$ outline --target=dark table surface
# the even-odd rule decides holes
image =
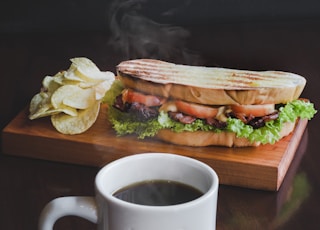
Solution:
[[[320,18],[302,18],[286,20],[235,21],[203,23],[191,23],[171,25],[135,13],[115,18],[107,29],[93,30],[58,28],[37,29],[13,31],[3,30],[0,35],[0,90],[1,110],[0,114],[1,130],[12,120],[15,115],[28,104],[32,96],[38,91],[44,76],[54,74],[58,71],[69,67],[71,57],[85,56],[94,61],[100,69],[114,71],[117,63],[121,60],[144,57],[161,59],[178,63],[258,70],[282,70],[304,75],[308,82],[302,96],[310,99],[318,109],[320,105]],[[217,218],[217,229],[316,229],[320,224],[320,167],[319,140],[320,118],[318,113],[315,118],[309,122],[293,161],[279,191],[272,192],[220,185],[219,192]],[[72,195],[94,195],[94,177],[100,168],[60,163],[5,155],[2,151],[0,157],[0,229],[36,229],[39,215],[45,204],[56,197]],[[95,229],[95,225],[76,217],[64,217],[55,224],[55,229]]]

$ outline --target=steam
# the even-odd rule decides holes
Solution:
[[[119,54],[125,59],[146,58],[150,58],[191,64],[199,60],[199,57],[186,48],[186,44],[187,40],[190,35],[189,31],[179,26],[169,25],[157,22],[143,14],[143,9],[149,1],[147,0],[114,0],[109,8],[108,15],[108,23],[111,36],[109,43],[115,50]],[[172,17],[190,3],[190,0],[183,0],[181,4],[177,7],[172,7],[161,12],[161,17]]]

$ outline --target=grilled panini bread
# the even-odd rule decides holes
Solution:
[[[237,70],[222,68],[179,65],[162,61],[149,59],[134,60],[121,62],[117,67],[117,72],[120,79],[126,87],[138,90],[147,94],[153,94],[169,98],[170,97],[196,103],[210,105],[251,104],[274,104],[285,103],[298,98],[305,87],[306,81],[304,77],[291,73],[276,71],[266,71],[262,72],[252,71]]]
[[[170,143],[191,146],[204,146],[215,145],[232,147],[255,146],[262,144],[274,144],[283,137],[291,133],[298,118],[304,118],[311,119],[316,112],[312,103],[306,100],[298,100],[306,84],[305,78],[296,74],[278,71],[250,71],[221,68],[180,65],[152,59],[139,59],[121,62],[117,67],[117,79],[106,97],[109,102],[108,117],[118,135],[137,134],[139,138],[154,137]]]
[[[239,147],[256,147],[262,144],[258,141],[253,141],[253,142],[248,139],[244,137],[237,137],[235,133],[231,132],[217,132],[219,133],[213,132],[202,131],[188,132],[183,132],[179,133],[173,132],[169,129],[162,129],[157,133],[156,137],[160,140],[178,145],[190,146],[194,147],[213,146]],[[280,132],[279,139],[280,139],[288,135],[294,130],[295,124],[294,122],[285,122]]]

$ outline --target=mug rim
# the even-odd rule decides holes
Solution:
[[[141,209],[158,210],[168,210],[168,209],[172,210],[175,208],[184,208],[196,205],[201,202],[205,200],[214,193],[218,193],[219,182],[219,178],[215,170],[211,167],[205,163],[193,158],[185,156],[172,153],[148,152],[144,153],[139,153],[123,157],[109,163],[102,167],[97,174],[95,179],[95,183],[96,193],[98,193],[106,199],[115,204],[128,207],[129,208]],[[139,158],[154,157],[156,156],[161,156],[174,158],[178,158],[183,159],[195,163],[205,169],[212,176],[213,180],[209,188],[204,194],[197,198],[193,200],[179,204],[172,205],[158,206],[145,205],[127,202],[115,197],[111,192],[106,194],[102,192],[102,186],[99,181],[101,180],[101,176],[108,170],[116,165],[125,161],[131,160],[133,158]]]

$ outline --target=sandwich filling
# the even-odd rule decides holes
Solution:
[[[247,139],[251,142],[259,142],[263,144],[273,144],[280,139],[280,132],[284,124],[288,122],[294,123],[298,118],[303,119],[311,119],[316,112],[314,105],[307,100],[298,99],[284,104],[234,105],[220,105],[216,106],[193,103],[181,100],[176,100],[160,96],[147,94],[124,87],[120,80],[115,80],[111,88],[105,96],[104,100],[108,105],[108,119],[112,124],[118,135],[136,134],[141,139],[155,136],[162,129],[169,129],[174,132],[193,132],[198,131],[217,132],[231,132],[235,133],[237,137],[242,137]]]

